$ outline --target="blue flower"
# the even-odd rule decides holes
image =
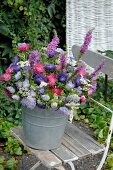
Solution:
[[[38,90],[37,91],[42,95],[45,93],[46,89],[45,87],[40,87],[36,89]]]
[[[77,78],[76,76],[75,82],[77,86],[81,86],[80,78],[81,78],[79,75]]]
[[[53,64],[48,64],[44,66],[45,70],[55,70],[56,66]]]
[[[70,110],[69,110],[65,107],[61,107],[58,109],[58,113],[66,115],[70,115]]]
[[[55,50],[53,53],[52,51],[49,55],[49,58],[51,58],[57,55],[57,52]]]
[[[42,109],[45,109],[46,107],[46,105],[41,103],[37,103],[37,106]]]
[[[34,109],[36,105],[36,99],[31,97],[30,95],[29,97],[25,98],[22,99],[21,102],[22,105],[28,107],[26,108]]]
[[[16,55],[13,60],[13,64],[16,65],[17,64],[19,60],[19,56]]]
[[[40,85],[41,81],[47,82],[47,81],[46,77],[42,74],[39,74],[35,75],[35,80],[38,85]]]
[[[13,69],[16,74],[19,70],[20,71],[21,68],[20,65],[16,65],[12,67],[14,68]]]
[[[69,89],[73,89],[75,86],[76,85],[71,82],[73,81],[70,81],[66,83],[66,87]]]
[[[62,82],[62,83],[66,82],[66,81],[68,77],[68,73],[63,73],[63,72],[59,74],[58,77],[58,81]]]

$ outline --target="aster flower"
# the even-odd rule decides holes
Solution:
[[[53,64],[47,64],[44,66],[45,70],[55,70],[56,66]]]
[[[50,58],[56,55],[58,53],[55,51],[59,43],[59,38],[58,37],[54,37],[50,43],[48,44],[47,48],[47,52]]]
[[[16,100],[20,100],[20,97],[17,95],[12,95],[12,99]]]
[[[37,62],[39,63],[34,64],[33,69],[35,74],[39,74],[44,72],[45,71],[44,68],[43,64],[41,62]]]
[[[19,70],[20,71],[21,68],[20,65],[16,65],[12,67],[14,68],[13,69],[16,74]]]
[[[42,74],[38,74],[36,75],[35,76],[35,80],[38,85],[40,85],[43,80],[43,82],[47,82],[47,81],[46,77]]]
[[[58,103],[57,102],[53,102],[52,104],[51,102],[51,108],[56,109],[58,105]]]
[[[15,93],[15,89],[11,86],[6,87],[6,89],[11,93]]]
[[[15,75],[15,79],[18,80],[21,78],[21,72],[19,70]]]
[[[62,83],[66,82],[67,78],[68,78],[68,74],[64,72],[60,73],[59,73],[58,77],[58,81],[62,82]]]
[[[30,47],[29,44],[25,43],[18,43],[18,50],[21,51],[25,51],[29,50]]]
[[[50,96],[46,94],[45,95],[41,95],[41,98],[45,101],[49,101],[50,100]]]
[[[37,90],[39,93],[43,95],[46,91],[46,89],[43,85],[43,87],[38,87]]]
[[[22,88],[28,88],[30,86],[29,81],[28,79],[25,79],[22,86],[24,87]]]
[[[70,110],[67,109],[67,107],[61,107],[58,109],[58,113],[61,114],[66,115],[70,115]]]
[[[81,77],[79,75],[77,78],[76,76],[75,82],[77,86],[81,86],[81,80],[80,82]]]
[[[28,107],[26,108],[34,109],[36,105],[36,99],[32,97],[28,96],[28,97],[22,99],[21,102],[22,105]]]
[[[76,85],[71,82],[73,81],[70,81],[66,83],[66,87],[69,89],[73,89],[75,86]]]
[[[17,64],[19,60],[19,56],[17,55],[16,55],[13,60],[13,64],[16,65]]]

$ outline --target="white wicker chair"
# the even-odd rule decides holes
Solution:
[[[73,52],[75,57],[75,52],[77,51],[78,47],[74,46],[73,45],[77,45],[80,46],[83,42],[84,37],[87,31],[92,28],[94,27],[95,28],[93,32],[93,41],[90,47],[91,52],[92,51],[97,52],[97,50],[113,50],[113,0],[66,0],[66,39],[67,47],[68,57],[72,57],[72,46],[73,46]],[[110,124],[108,137],[107,137],[105,150],[101,161],[98,167],[97,166],[97,170],[101,170],[102,167],[105,161],[108,151],[111,137],[113,129],[113,111],[109,109],[92,99],[92,101],[112,113],[111,123]],[[109,68],[109,63],[107,66],[109,70],[106,74],[107,79],[107,75],[113,77],[113,68]],[[91,59],[89,62],[86,58],[86,62],[90,64],[90,66],[91,66],[97,62],[93,57],[93,63],[91,63]],[[111,65],[113,62],[113,60],[111,59]],[[110,60],[106,58],[107,62]],[[99,62],[100,59],[97,57]]]

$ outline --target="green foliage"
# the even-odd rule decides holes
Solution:
[[[12,170],[16,170],[17,169],[17,165],[18,161],[16,160],[14,159],[16,158],[11,158],[7,160],[6,160],[4,156],[1,156],[0,159],[0,170],[4,170],[7,169]]]
[[[19,42],[29,42],[34,49],[36,48],[40,48],[46,44],[46,43],[50,40],[48,39],[53,37],[53,30],[56,29],[58,34],[61,39],[61,43],[65,45],[65,1],[52,0],[50,4],[49,1],[38,0],[38,1],[34,0],[30,1],[30,0],[26,1],[22,0],[4,0],[1,2],[0,9],[0,59],[0,63],[4,64],[5,63],[7,64],[14,55],[15,48]]]

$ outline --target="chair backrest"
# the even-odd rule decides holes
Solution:
[[[89,50],[86,54],[83,55],[82,60],[84,61],[90,66],[94,68],[104,59],[105,59],[105,65],[102,70],[103,73],[108,75],[109,77],[113,78],[113,59],[110,58],[95,52],[93,52]],[[77,55],[79,54],[80,47],[76,45],[75,44],[72,48],[72,52],[74,57],[76,58],[74,59],[77,59]]]

